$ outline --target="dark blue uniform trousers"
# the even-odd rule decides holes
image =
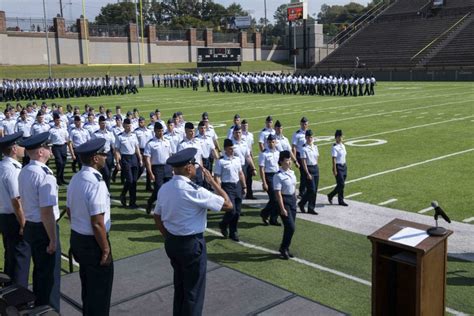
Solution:
[[[75,260],[80,264],[80,276],[82,289],[81,294],[83,306],[83,315],[109,315],[114,272],[114,267],[113,262],[107,266],[101,266],[100,263],[102,252],[94,236],[83,235],[71,230],[71,234],[70,241],[72,253]],[[110,240],[109,245],[110,248]]]
[[[296,197],[293,193],[293,195],[282,195],[283,201],[284,206],[288,213],[288,216],[281,216],[280,212],[280,216],[283,223],[284,229],[283,238],[281,243],[280,250],[288,250],[291,243],[292,238],[295,231],[296,209]]]
[[[151,196],[148,200],[148,204],[150,205],[154,203],[157,199],[157,195],[159,190],[163,184],[169,181],[172,177],[172,171],[171,166],[167,165],[152,165],[152,171],[155,178],[155,183],[153,192]]]
[[[52,150],[53,155],[54,155],[56,170],[56,177],[59,182],[64,182],[64,170],[66,165],[67,159],[67,146],[68,145],[65,144],[61,145],[53,145]]]
[[[13,283],[20,285],[26,288],[28,287],[28,281],[31,253],[29,245],[19,233],[20,227],[15,214],[0,214],[0,232],[2,233],[4,249],[4,272],[11,278]]]
[[[228,194],[229,198],[233,204],[233,210],[229,212],[225,212],[222,220],[221,225],[225,227],[229,227],[229,232],[231,236],[235,236],[237,233],[237,227],[238,221],[240,217],[241,212],[242,196],[242,191],[240,182],[235,183],[222,183],[221,185],[223,190]]]
[[[31,252],[34,266],[33,271],[33,291],[36,297],[35,306],[45,305],[49,305],[59,312],[60,310],[60,280],[61,258],[61,251],[59,233],[59,226],[56,224],[57,240],[57,247],[54,254],[48,254],[46,250],[49,243],[49,239],[45,229],[42,223],[26,222],[24,232],[24,237],[31,247]]]
[[[346,164],[336,164],[337,173],[336,180],[336,184],[337,184],[334,190],[329,193],[329,197],[332,199],[337,193],[338,196],[338,202],[339,204],[344,202],[344,192],[345,182],[347,175],[347,168]]]
[[[207,254],[205,240],[202,233],[188,236],[176,236],[168,233],[165,242],[165,249],[174,270],[174,292],[173,315],[178,316],[193,316],[201,315],[204,302],[206,280]]]
[[[125,182],[122,191],[121,195],[125,196],[129,191],[130,197],[130,205],[136,204],[136,194],[138,174],[138,167],[139,167],[137,158],[135,154],[133,155],[122,155],[120,163],[121,163],[122,173],[124,176]]]
[[[299,194],[301,196],[303,196],[305,194],[306,190],[306,182],[307,178],[305,174],[305,171],[302,165],[302,159],[300,158],[300,154],[301,153],[297,152],[296,157],[298,162],[300,166],[299,168],[300,174]]]
[[[319,181],[319,169],[318,165],[314,165],[310,166],[307,166],[309,172],[312,177],[312,181],[307,178],[306,172],[304,172],[304,176],[306,184],[306,191],[302,197],[301,202],[300,200],[301,205],[306,205],[304,204],[308,203],[308,210],[314,210],[316,205],[317,192]]]
[[[273,177],[275,173],[265,173],[265,177],[268,188],[268,192],[267,192],[269,200],[264,208],[263,208],[261,212],[261,216],[266,218],[270,217],[270,221],[273,222],[277,220],[278,216],[278,206],[275,197],[275,195],[273,187]]]
[[[106,183],[108,189],[109,188],[110,190],[110,184],[112,172],[114,164],[114,159],[112,151],[109,151],[107,154],[106,163],[102,169],[101,168],[100,172],[103,178]]]

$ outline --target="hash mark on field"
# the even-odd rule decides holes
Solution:
[[[420,117],[416,117],[416,119],[421,119],[425,117],[423,116],[418,116]]]
[[[461,116],[463,114],[460,113],[458,113],[453,116]]]
[[[345,197],[347,198],[351,198],[362,194],[362,192],[359,192],[351,194],[347,196]]]
[[[433,207],[429,207],[424,209],[423,209],[419,211],[417,212],[421,214],[431,211],[432,209],[433,211]]]
[[[422,115],[428,114],[428,112],[422,112],[424,113],[419,113]]]
[[[468,223],[473,222],[474,221],[474,217],[469,217],[471,218],[464,219],[463,222]]]
[[[409,116],[405,115],[403,116],[399,117],[401,118],[405,118]]]
[[[351,113],[349,112],[345,112],[340,114],[342,114],[343,115]]]
[[[390,199],[386,201],[379,203],[378,205],[382,206],[398,201],[398,199],[392,198],[394,199]]]
[[[444,113],[439,113],[436,115],[444,115]]]

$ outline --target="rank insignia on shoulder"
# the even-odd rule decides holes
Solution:
[[[196,184],[193,182],[186,182],[196,190],[198,190],[200,186]]]
[[[93,173],[95,177],[96,177],[99,182],[102,181],[102,175],[98,173]]]
[[[45,173],[49,175],[52,175],[53,174],[49,168],[44,166],[42,168]]]

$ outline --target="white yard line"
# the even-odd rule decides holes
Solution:
[[[440,160],[467,153],[474,151],[474,147],[463,151],[457,152],[423,161],[418,162],[404,166],[387,170],[366,176],[351,180],[344,182],[347,184],[356,182],[387,174],[421,165]],[[335,187],[335,185],[330,185],[332,186],[329,186],[318,189],[318,191],[321,191]]]
[[[423,214],[432,210],[433,210],[433,207],[429,207],[424,209],[423,209],[419,211],[418,212],[418,213]]]
[[[347,199],[358,196],[362,194],[362,192],[356,192],[358,193],[354,193],[346,196],[345,198],[349,198]]]
[[[471,218],[464,219],[463,222],[468,223],[473,222],[474,221],[474,217],[469,217]]]
[[[380,203],[377,204],[381,206],[387,205],[394,202],[398,201],[398,199],[393,198],[391,199],[390,199]]]
[[[303,264],[322,271],[327,272],[368,286],[371,286],[371,282],[357,277],[346,273],[342,272],[310,262],[306,260],[294,257],[289,259],[302,264]],[[259,250],[268,253],[278,255],[280,252],[263,247],[241,241],[237,243],[247,248]],[[222,236],[220,233],[214,230],[207,228],[206,231],[213,234],[217,236]]]
[[[81,266],[73,259],[75,258],[72,258],[72,262],[74,266],[79,267]],[[65,261],[69,262],[69,258],[63,255],[61,255],[61,259],[65,260]]]
[[[474,117],[474,116],[467,116],[469,117],[460,118],[456,118],[448,120],[443,121],[424,124],[420,125],[412,126],[404,128],[392,130],[376,133],[361,136],[350,138],[348,138],[344,141],[348,141],[367,138],[388,134],[401,132],[409,130],[427,127],[448,123],[465,120]],[[326,143],[316,144],[319,146],[327,145],[331,145],[334,143],[332,142],[328,142]]]

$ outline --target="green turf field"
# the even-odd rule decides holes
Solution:
[[[121,66],[113,65],[91,66],[81,65],[52,65],[51,70],[51,77],[56,78],[97,77],[102,77],[107,74],[111,76],[122,76],[130,74],[137,76],[141,72],[143,76],[154,74],[193,72],[196,71],[196,63],[156,63],[139,66],[137,65],[125,65]],[[212,68],[213,69],[200,68],[201,72],[234,71],[250,72],[259,71],[282,71],[286,72],[293,71],[293,65],[269,61],[257,61],[255,62],[243,62],[241,67],[228,67],[220,69]],[[11,79],[24,78],[45,78],[49,77],[49,70],[47,65],[29,65],[25,66],[0,66],[0,78],[7,78]]]
[[[156,107],[162,111],[162,118],[168,118],[174,111],[183,110],[186,120],[196,122],[206,110],[222,141],[235,113],[248,120],[251,130],[257,138],[266,116],[270,114],[281,121],[289,138],[298,129],[301,116],[306,115],[317,137],[320,154],[320,188],[322,193],[327,192],[334,183],[330,167],[330,150],[334,130],[341,128],[345,134],[349,172],[345,195],[361,193],[352,199],[375,204],[397,199],[385,206],[412,212],[417,212],[428,207],[431,200],[438,200],[454,221],[466,221],[474,216],[474,165],[474,83],[378,83],[375,97],[339,97],[220,94],[178,89],[150,88],[141,89],[139,95],[63,100],[54,100],[58,103],[83,106],[85,103],[112,108],[119,104],[126,110],[138,107],[144,116]],[[358,278],[354,280],[293,261],[283,261],[261,249],[251,249],[220,238],[211,233],[207,234],[209,259],[244,272],[348,313],[356,315],[370,315],[370,287],[366,284],[371,278],[371,245],[365,236],[298,219],[292,247],[298,258]],[[112,211],[111,241],[115,259],[162,247],[163,240],[155,228],[151,217],[138,210],[126,210],[115,206]],[[474,263],[448,258],[447,285],[447,307],[470,315],[474,313]],[[239,224],[241,241],[276,251],[281,239],[282,227],[261,227],[257,210],[248,209]],[[68,223],[63,219],[61,225],[63,249],[68,248]],[[209,218],[209,229],[218,230],[217,225],[220,215],[211,214]],[[141,181],[138,205],[144,207],[147,195]],[[119,186],[113,185],[111,195],[117,199]],[[65,188],[61,188],[61,204],[64,205]]]

